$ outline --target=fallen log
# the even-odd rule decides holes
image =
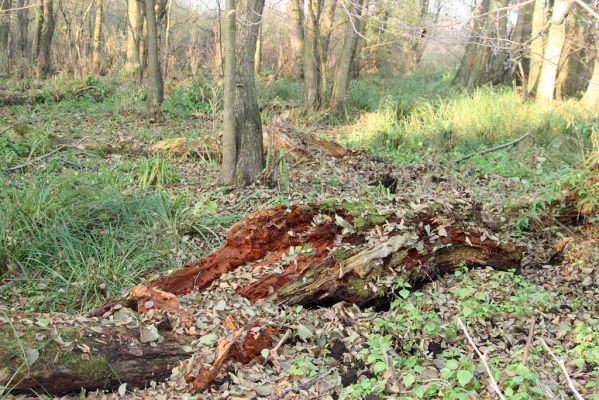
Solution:
[[[276,296],[281,303],[315,305],[343,300],[362,305],[387,296],[399,279],[415,284],[427,281],[462,264],[472,266],[489,266],[503,270],[518,267],[522,256],[515,246],[503,242],[482,227],[466,221],[458,221],[433,208],[416,207],[417,211],[406,210],[390,215],[380,215],[370,207],[359,203],[347,203],[304,207],[279,208],[257,212],[234,225],[229,232],[225,246],[208,257],[174,272],[169,276],[150,283],[154,287],[179,295],[195,290],[204,290],[223,274],[247,263],[253,266],[284,267],[282,273],[268,273],[249,284],[238,288],[237,292],[253,301]]]
[[[190,344],[194,338],[186,335],[179,335],[169,330],[161,330],[155,340],[149,341],[140,334],[140,329],[152,329],[156,327],[106,326],[95,320],[86,320],[63,314],[44,314],[0,319],[0,394],[4,390],[38,393],[63,394],[96,389],[111,390],[126,382],[131,387],[145,387],[152,381],[164,380],[170,375],[171,369],[190,356]]]

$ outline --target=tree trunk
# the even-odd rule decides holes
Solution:
[[[585,91],[584,80],[585,71],[587,68],[585,61],[585,54],[588,49],[585,36],[585,29],[582,23],[578,22],[574,15],[566,20],[566,31],[564,43],[561,54],[556,80],[556,99],[562,100],[568,97],[579,96]]]
[[[146,21],[148,34],[146,40],[146,45],[148,53],[148,66],[147,89],[147,111],[150,113],[158,113],[164,98],[163,85],[163,80],[160,66],[158,48],[157,25],[155,13],[155,5],[154,0],[145,0]]]
[[[10,17],[11,13],[8,11],[11,7],[11,0],[0,0],[0,51],[7,51],[8,49],[10,28]]]
[[[54,23],[53,0],[42,0],[42,6],[41,27],[39,39],[39,52],[37,60],[37,76],[41,78],[45,77],[49,74],[51,67],[51,48],[55,25]]]
[[[152,380],[159,381],[168,378],[172,368],[178,366],[181,361],[190,357],[188,348],[195,337],[175,334],[171,329],[158,332],[165,339],[160,343],[141,343],[139,330],[121,326],[106,326],[93,320],[73,324],[74,317],[63,314],[38,314],[10,320],[0,316],[0,385],[21,391],[38,390],[42,393],[59,394],[78,393],[83,388],[90,391],[98,389],[103,390],[117,389],[122,383],[127,383],[129,387],[147,387]],[[49,322],[48,327],[39,326],[31,321],[41,320]]]
[[[282,273],[270,273],[257,281],[238,288],[237,292],[251,300],[276,297],[278,302],[289,304],[320,305],[342,300],[359,304],[367,304],[385,299],[391,292],[393,284],[399,279],[415,284],[427,281],[460,265],[489,266],[503,270],[518,267],[522,256],[513,245],[501,241],[472,222],[461,221],[437,211],[440,205],[429,205],[401,220],[402,229],[383,235],[380,225],[386,222],[400,223],[395,215],[407,215],[403,209],[392,215],[380,215],[363,203],[349,203],[339,204],[333,202],[310,207],[279,208],[259,211],[236,224],[229,230],[225,246],[206,258],[176,271],[167,277],[150,283],[154,287],[179,295],[207,288],[222,275],[248,263],[252,266],[280,265],[281,260],[291,257]]]
[[[100,70],[102,49],[101,48],[102,24],[103,24],[104,0],[95,0],[95,14],[94,31],[93,38],[92,61],[92,66],[94,74],[99,74]]]
[[[546,0],[535,0],[532,19],[532,27],[531,36],[532,40],[530,46],[530,70],[527,82],[527,93],[534,93],[536,90],[540,73],[541,67],[543,63],[544,45],[545,42],[542,34],[543,27],[545,24],[545,10]]]
[[[18,5],[20,9],[17,13],[17,23],[16,42],[16,46],[18,50],[24,58],[27,53],[27,37],[29,21],[27,4],[27,0],[19,0]]]
[[[589,82],[588,86],[582,99],[583,104],[599,112],[599,32],[596,32],[595,41],[595,55],[594,66],[591,78]]]
[[[315,112],[321,109],[322,105],[321,66],[319,52],[320,30],[319,23],[322,10],[323,0],[307,0],[307,8],[306,25],[304,30],[303,63],[303,69],[304,85],[303,89],[304,109],[307,112]]]
[[[323,98],[323,102],[326,102],[326,98],[328,94],[328,52],[330,41],[330,37],[332,33],[335,14],[337,4],[337,0],[325,0],[325,4],[323,14],[321,21],[321,31],[319,49],[319,60],[321,68],[321,91]]]
[[[224,39],[224,110],[223,121],[224,125],[223,132],[223,153],[222,170],[221,175],[223,183],[227,184],[231,184],[235,175],[235,171],[237,160],[237,148],[236,127],[235,108],[236,86],[236,59],[235,55],[236,39],[236,20],[237,16],[235,0],[225,0],[225,11],[223,35]]]
[[[302,57],[304,45],[304,13],[303,0],[288,0],[286,5],[287,11],[287,15],[289,26],[292,66],[294,73],[296,79],[303,79]]]
[[[254,66],[254,76],[259,77],[261,72],[262,56],[262,24],[260,24],[258,33],[257,38],[256,49],[255,53]]]
[[[530,56],[523,53],[520,49],[524,42],[528,41],[531,35],[534,4],[530,3],[522,6],[518,9],[518,16],[511,37],[512,42],[510,52],[511,56],[516,62],[511,64],[508,72],[503,81],[508,82],[516,78],[517,83],[523,85],[523,91],[526,92],[527,79],[530,69]]]
[[[168,74],[170,52],[169,54],[171,27],[172,23],[171,18],[172,20],[172,10],[173,0],[168,0],[166,15],[166,30],[165,34],[164,57],[164,77],[166,78]]]
[[[338,114],[342,111],[343,106],[348,94],[352,68],[352,63],[354,60],[359,29],[361,22],[361,18],[363,5],[356,2],[350,4],[348,11],[348,18],[346,28],[345,38],[336,70],[331,99],[331,107],[334,112]]]
[[[141,35],[142,19],[142,15],[143,15],[139,6],[138,0],[128,0],[127,17],[127,45],[125,71],[130,75],[139,77],[141,65],[140,52],[140,44],[142,39]]]
[[[264,0],[239,0],[237,7],[240,22],[236,30],[235,48],[236,64],[235,73],[236,94],[234,114],[235,119],[236,161],[232,183],[239,185],[246,185],[254,182],[264,168],[264,159],[262,127],[260,113],[257,102],[254,71],[255,67],[254,63],[258,36],[262,20],[262,14],[264,6]]]
[[[551,24],[549,28],[543,57],[543,61],[539,77],[538,85],[536,93],[536,100],[542,102],[548,102],[553,100],[554,96],[558,66],[560,59],[565,37],[565,26],[564,22],[570,10],[572,4],[572,0],[555,0],[552,13]]]
[[[34,64],[38,57],[40,49],[40,44],[41,34],[43,23],[43,5],[40,1],[40,3],[34,6],[34,25],[32,43],[30,60]]]
[[[459,84],[470,90],[475,87],[486,63],[485,54],[488,54],[488,50],[479,38],[480,34],[486,37],[487,27],[489,20],[485,15],[489,12],[491,4],[491,0],[482,0],[478,8],[477,17],[474,22],[473,26],[472,33],[466,46],[461,62],[454,79],[454,83]]]
[[[357,35],[356,39],[354,43],[354,49],[352,53],[351,66],[350,79],[356,79],[359,77],[361,70],[361,60],[360,55],[363,42],[363,37],[366,29],[367,23],[367,16],[369,1],[367,0],[363,0],[360,10],[359,18],[359,22],[357,26]]]

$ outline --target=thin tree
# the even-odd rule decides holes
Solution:
[[[320,39],[320,25],[319,23],[322,11],[323,0],[307,0],[306,21],[304,32],[303,54],[302,59],[304,82],[303,92],[304,106],[305,111],[310,112],[318,111],[322,106],[321,66],[318,48]]]
[[[235,42],[235,100],[234,107],[235,129],[235,162],[232,176],[230,181],[225,183],[240,185],[246,185],[254,182],[264,168],[264,156],[261,119],[256,96],[254,69],[255,53],[265,0],[241,0],[237,3],[238,21]]]
[[[286,6],[289,25],[290,40],[291,50],[291,54],[294,76],[299,79],[302,78],[302,58],[304,43],[304,0],[288,0]]]
[[[9,10],[11,7],[11,0],[0,0],[0,50],[6,50],[8,47],[9,36],[10,30],[10,14]]]
[[[565,38],[566,28],[564,22],[573,4],[573,0],[555,0],[552,13],[551,24],[548,31],[541,70],[536,94],[536,101],[546,102],[553,100],[559,63]]]
[[[19,0],[17,4],[19,9],[17,13],[17,22],[16,43],[16,47],[21,54],[21,56],[25,56],[27,53],[27,35],[29,22],[27,2],[26,0]]]
[[[164,98],[163,87],[163,82],[160,65],[158,51],[158,47],[157,24],[155,12],[155,4],[154,0],[145,0],[145,8],[147,29],[146,44],[148,55],[147,99],[147,109],[149,113],[158,113]]]
[[[360,21],[361,23],[362,10],[366,3],[366,0],[362,3],[356,2],[351,3],[348,10],[345,38],[343,44],[335,75],[331,99],[331,107],[334,112],[339,113],[346,99],[348,92],[350,80],[350,74],[352,70],[352,65],[355,61],[355,57],[357,49],[356,45],[358,40]]]
[[[542,34],[543,27],[545,24],[545,10],[546,0],[535,0],[534,5],[532,19],[532,25],[531,38],[533,39],[530,44],[530,64],[527,82],[527,93],[533,93],[536,89],[538,83],[538,79],[540,75],[541,67],[543,63],[544,43],[544,38]]]
[[[53,0],[42,0],[41,5],[42,9],[41,22],[40,20],[41,26],[39,34],[39,51],[37,55],[36,73],[38,77],[42,78],[47,76],[51,69],[51,48],[55,26],[53,6]]]
[[[583,96],[582,100],[583,104],[585,104],[589,107],[599,112],[599,31],[596,31],[594,44],[595,50],[595,57],[594,66],[591,78],[587,88]]]
[[[223,156],[221,176],[223,183],[228,184],[233,183],[237,160],[237,145],[236,130],[235,107],[235,89],[236,85],[235,81],[236,59],[235,55],[236,39],[236,0],[225,0],[225,12],[223,28],[224,68],[224,96],[223,100],[224,104],[223,150]]]
[[[143,13],[137,0],[128,0],[127,5],[127,39],[125,71],[132,75],[137,75],[138,80],[141,80],[141,70],[140,50],[142,19]]]
[[[101,52],[102,54],[101,46],[102,26],[103,24],[104,0],[95,0],[95,7],[94,32],[93,36],[92,59],[92,64],[93,72],[97,74],[100,72],[101,60]]]

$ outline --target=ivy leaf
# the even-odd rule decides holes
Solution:
[[[386,363],[382,361],[379,361],[374,364],[373,369],[376,374],[378,374],[386,370],[387,368]]]
[[[404,299],[408,297],[410,293],[409,290],[405,289],[401,289],[403,290],[399,291],[399,295],[403,298],[404,298]]]
[[[416,379],[414,375],[410,373],[403,376],[403,382],[404,386],[408,388],[409,387],[414,383]]]
[[[459,384],[463,387],[465,387],[473,378],[473,373],[467,370],[461,370],[457,372],[457,377]]]
[[[142,325],[140,328],[140,339],[142,343],[147,343],[157,341],[160,336],[157,329],[155,325],[151,324],[152,325]]]

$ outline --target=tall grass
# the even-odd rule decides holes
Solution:
[[[377,94],[376,84],[368,84],[361,81],[353,82],[350,94],[358,98],[351,98],[349,103],[366,110],[356,122],[348,128],[348,133],[339,139],[351,147],[365,147],[375,152],[384,152],[401,162],[412,162],[424,156],[456,156],[475,151],[484,147],[508,141],[527,132],[532,134],[533,142],[562,158],[576,158],[580,153],[580,146],[590,146],[590,135],[580,135],[581,130],[576,127],[581,124],[596,124],[598,118],[574,99],[550,108],[525,99],[513,88],[482,87],[471,93],[452,89],[446,76],[428,78],[421,75],[410,75],[384,83],[387,88],[386,95]]]
[[[177,230],[184,211],[185,202],[173,200],[164,190],[145,192],[127,189],[122,173],[110,169],[88,174],[35,175],[28,180],[0,177],[0,274],[3,266],[11,282],[5,290],[17,289],[28,298],[30,308],[45,310],[54,309],[67,310],[88,309],[106,297],[118,295],[150,274],[178,266],[180,261],[173,259],[179,249],[195,250],[192,241],[183,241]]]

